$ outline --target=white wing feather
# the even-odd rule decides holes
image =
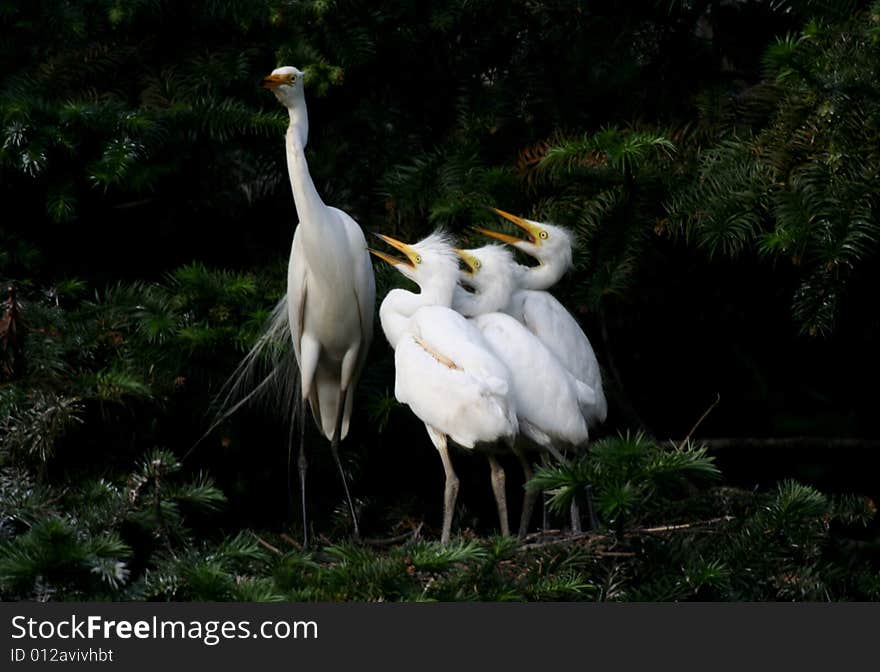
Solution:
[[[607,404],[602,386],[601,373],[595,353],[588,338],[578,323],[565,307],[553,295],[543,291],[521,290],[511,304],[518,307],[512,314],[526,326],[559,360],[574,377],[593,391],[596,401],[592,404],[583,404],[588,424],[592,426],[605,420],[607,413]],[[582,397],[586,400],[589,396],[582,393]]]
[[[337,212],[345,224],[353,267],[354,286],[361,327],[362,345],[354,378],[354,383],[359,379],[373,337],[375,304],[375,281],[370,257],[364,235],[358,223],[343,211],[331,208]],[[347,434],[355,393],[355,385],[352,384],[347,395],[341,435],[343,439]]]
[[[462,447],[471,448],[479,443],[512,440],[517,431],[515,403],[508,393],[509,371],[493,354],[477,329],[464,318],[448,308],[432,306],[419,309],[410,319],[409,329],[395,349],[395,397],[406,405],[426,424],[447,435]]]
[[[507,366],[512,375],[512,386],[521,430],[538,444],[546,445],[549,439],[579,446],[588,439],[588,430],[579,402],[585,386],[574,379],[545,345],[522,324],[512,317],[501,313],[490,313],[473,318],[472,322],[477,326],[493,351]]]

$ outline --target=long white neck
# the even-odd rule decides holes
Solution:
[[[309,126],[306,102],[304,92],[299,88],[293,95],[293,99],[291,105],[287,107],[290,120],[289,129],[296,129],[296,134],[298,137],[298,143],[303,150],[307,144]]]
[[[290,120],[285,139],[286,153],[290,181],[297,211],[301,225],[308,226],[312,222],[325,206],[317,191],[310,175],[304,152],[308,137],[308,118],[304,94],[300,90],[294,102],[288,109]]]
[[[453,293],[456,287],[455,278],[440,278],[428,285],[421,287],[421,291],[417,293],[401,289],[395,289],[389,292],[380,307],[379,314],[381,326],[391,347],[395,349],[407,329],[411,317],[419,309],[426,306],[441,306],[448,307],[452,305]]]
[[[535,266],[517,265],[517,286],[523,289],[546,290],[556,284],[564,276],[571,263],[561,259],[552,259],[548,261],[543,261]]]
[[[474,292],[469,292],[459,285],[455,288],[452,305],[453,309],[465,316],[469,317],[501,311],[509,304],[514,289],[510,282],[505,282],[501,277]]]

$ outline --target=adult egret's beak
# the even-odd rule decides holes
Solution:
[[[540,245],[540,238],[541,228],[537,224],[491,206],[489,209],[512,223],[525,232],[528,237],[528,241],[533,244]],[[479,232],[507,243],[514,244],[523,242],[522,239],[502,233],[479,227],[473,227]]]
[[[288,74],[271,74],[263,79],[261,86],[267,89],[274,89],[285,84],[292,84],[294,77],[294,73]]]
[[[383,252],[368,248],[372,254],[394,266],[403,265],[415,268],[416,264],[421,263],[421,258],[417,251],[409,245],[383,234],[373,233],[378,237],[391,246],[400,251],[406,256],[406,260],[397,258]]]
[[[472,275],[476,273],[481,266],[481,262],[473,255],[464,250],[454,248],[454,252],[462,259],[468,268],[467,272]]]

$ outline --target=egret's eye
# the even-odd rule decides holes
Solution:
[[[479,260],[475,260],[474,263],[474,267],[475,269],[479,269],[481,267],[481,263]]]
[[[544,230],[543,230],[539,232],[539,237],[546,240],[549,236],[548,232]]]
[[[422,261],[422,259],[420,255],[416,255],[415,258],[415,262],[416,264],[420,264]]]
[[[297,78],[298,77],[294,74],[292,75],[291,76],[290,83],[292,84],[296,82]]]

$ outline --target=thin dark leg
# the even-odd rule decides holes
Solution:
[[[541,492],[542,508],[542,532],[551,529],[550,510],[549,502],[551,498],[551,495],[544,491]],[[560,463],[565,460],[551,445],[548,449]],[[541,458],[543,464],[546,465],[551,463],[547,453],[542,453]]]
[[[587,508],[588,518],[590,525],[590,530],[596,530],[599,526],[599,521],[595,511],[593,497],[593,489],[592,485],[587,485],[585,488],[585,496]]]
[[[292,416],[289,429],[288,442],[287,477],[287,491],[289,518],[292,525],[295,515],[295,503],[293,489],[293,449],[296,424],[297,409],[295,404],[292,409]]]
[[[300,411],[300,441],[298,457],[298,466],[300,482],[302,519],[303,529],[303,550],[308,549],[308,522],[306,502],[306,476],[308,463],[307,463],[305,443],[305,420],[306,414],[305,409],[306,401],[302,399]]]
[[[545,531],[549,530],[551,528],[550,517],[550,512],[549,501],[551,496],[547,492],[542,492],[542,530]]]
[[[571,532],[574,534],[578,534],[582,532],[582,528],[580,506],[577,495],[572,501],[570,507],[570,512]]]
[[[524,490],[522,509],[518,532],[518,538],[522,539],[526,536],[532,516],[538,493],[528,489]],[[526,456],[521,450],[515,449],[514,451],[520,463],[523,470],[526,484],[532,479],[533,472]]]
[[[339,397],[339,402],[336,421],[332,439],[331,440],[331,451],[335,462],[341,477],[347,502],[349,507],[353,525],[353,535],[355,539],[359,539],[359,529],[357,517],[342,464],[339,455],[339,444],[345,404],[346,391],[341,389]]]

